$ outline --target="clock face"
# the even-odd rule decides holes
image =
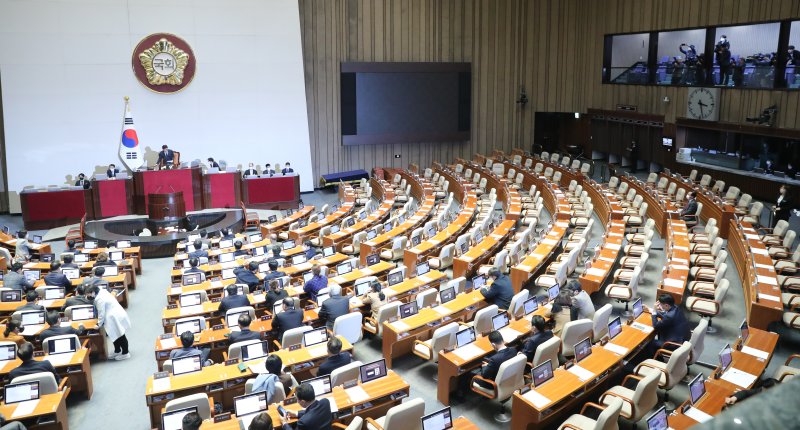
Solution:
[[[719,116],[719,89],[698,88],[694,88],[689,90],[687,106],[687,116],[694,119],[714,121],[717,121]]]

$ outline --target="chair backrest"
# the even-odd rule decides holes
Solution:
[[[701,213],[703,208],[703,203],[699,202],[697,204],[697,208],[695,214],[695,216],[699,219]]]
[[[353,312],[355,313],[350,313],[337,317],[334,322],[333,331],[333,336],[341,336],[348,340],[353,345],[362,339],[363,335],[362,322],[363,324],[363,315],[359,312]]]
[[[650,372],[641,380],[637,384],[632,399],[633,401],[635,413],[631,418],[632,421],[638,421],[656,405],[658,401],[657,391],[660,377],[660,372]]]
[[[561,344],[561,338],[554,336],[549,339],[537,347],[533,359],[532,365],[535,367],[550,359],[554,365],[560,361],[558,361],[558,355]]]
[[[523,305],[525,301],[529,299],[529,290],[523,288],[520,292],[517,293],[513,296],[508,310],[512,318],[517,319],[524,313],[524,309]]]
[[[462,276],[451,280],[447,282],[446,286],[447,288],[451,287],[455,287],[454,290],[457,294],[463,293],[466,287],[466,278]]]
[[[603,411],[599,415],[593,428],[597,430],[614,430],[618,429],[618,420],[623,404],[623,400],[618,397],[612,397],[609,403]]]
[[[384,419],[383,430],[421,430],[421,419],[425,412],[425,400],[417,398],[405,402],[393,407],[388,410]]]
[[[619,185],[619,178],[615,176],[614,176],[609,179],[608,187],[613,190],[614,189]]]
[[[561,171],[555,171],[553,174],[552,178],[552,182],[557,185],[559,186],[562,175]]]
[[[760,216],[761,213],[763,209],[763,203],[761,202],[755,202],[751,207],[749,213],[750,216],[756,217]]]
[[[566,156],[561,159],[561,165],[564,166],[568,166],[570,161],[570,157]]]
[[[304,333],[312,330],[314,328],[310,326],[303,325],[303,326],[287,330],[283,334],[281,341],[281,345],[284,349],[292,345],[301,344],[303,339]]]
[[[634,188],[632,188],[628,190],[626,195],[625,198],[626,201],[631,201],[635,198],[636,194],[636,189]]]
[[[793,230],[789,230],[784,237],[783,242],[783,246],[788,249],[791,249],[796,237],[796,232]]]
[[[687,374],[688,370],[687,365],[688,359],[692,346],[690,342],[686,341],[673,352],[666,365],[666,371],[668,375],[666,383],[663,388],[671,388],[679,383],[683,377]]]
[[[437,328],[434,332],[431,339],[431,344],[432,361],[437,362],[439,353],[444,349],[453,347],[456,343],[456,334],[460,327],[458,323],[452,322],[444,326]]]
[[[692,332],[689,342],[692,346],[690,357],[686,364],[692,364],[697,361],[698,361],[704,350],[704,343],[706,332],[709,322],[707,319],[701,318],[698,324]]]
[[[211,412],[208,395],[205,393],[198,393],[171,400],[165,406],[165,412],[169,412],[190,407],[197,407],[197,412],[203,420],[207,420],[211,418]]]
[[[395,301],[385,304],[379,308],[376,320],[378,327],[377,326],[378,335],[381,335],[383,326],[383,323],[387,321],[392,318],[399,316],[399,308],[402,302],[398,301]]]
[[[719,305],[719,312],[721,312],[723,303],[729,289],[729,282],[727,279],[723,279],[715,289],[714,299]]]
[[[717,180],[712,188],[712,191],[717,193],[721,193],[724,188],[725,184],[725,182],[721,180]]]
[[[438,293],[437,289],[433,288],[430,288],[417,294],[416,299],[417,304],[420,309],[425,307],[429,307],[435,304],[437,299]]]
[[[282,402],[285,398],[285,387],[281,382],[275,381],[275,390],[272,397],[270,404]],[[253,388],[256,378],[252,378],[245,381],[245,394],[253,394]]]
[[[703,174],[701,178],[700,183],[699,185],[702,187],[708,186],[710,184],[711,180],[711,176],[707,174]]]
[[[446,267],[452,265],[455,251],[455,244],[451,244],[445,245],[440,252],[439,258],[441,267]]]
[[[752,200],[752,196],[749,194],[743,194],[739,199],[736,206],[739,208],[744,208],[748,206]]]
[[[772,232],[772,234],[777,235],[775,236],[783,237],[786,233],[788,229],[789,225],[788,221],[784,220],[779,220],[776,224]]]
[[[580,171],[582,174],[587,175],[591,169],[591,165],[588,163],[583,163],[581,166]]]
[[[592,336],[593,326],[593,321],[590,319],[579,319],[579,320],[567,322],[564,326],[561,333],[562,339],[562,355],[571,357],[574,356],[574,345],[585,338]]]
[[[604,336],[608,334],[608,322],[613,308],[612,305],[607,303],[595,312],[593,320],[593,328],[592,333],[593,341],[597,342]]]
[[[581,166],[581,161],[578,159],[574,159],[571,166],[571,169],[576,170],[578,170]]]
[[[344,384],[346,382],[351,381],[355,381],[359,379],[359,367],[364,364],[360,361],[353,361],[353,362],[333,370],[330,375],[331,379],[331,386],[333,387]]]
[[[533,163],[533,159],[529,158],[525,160],[524,165],[525,168],[530,168]]]
[[[526,359],[524,354],[519,354],[514,357],[502,363],[499,368],[495,380],[497,387],[497,399],[502,401],[510,397],[518,389],[525,385],[524,378]]]
[[[648,176],[646,182],[649,184],[655,184],[658,178],[658,177],[657,173],[653,172],[651,172]],[[667,178],[663,178],[661,179],[665,179]]]
[[[690,181],[694,181],[696,179],[698,172],[698,171],[694,169],[692,170],[691,170],[688,178]]]
[[[38,381],[39,383],[39,393],[40,395],[57,393],[58,389],[58,384],[56,383],[55,376],[50,372],[39,372],[16,377],[10,382],[13,384]]]
[[[738,187],[732,186],[730,186],[724,197],[727,200],[731,200],[735,199],[739,196],[740,190]]]
[[[681,202],[685,197],[686,193],[686,189],[682,188],[678,189],[675,195],[675,201],[677,202]]]
[[[492,323],[492,317],[498,314],[499,309],[497,305],[491,305],[476,312],[474,322],[474,327],[477,334],[484,333],[492,331],[493,328]]]

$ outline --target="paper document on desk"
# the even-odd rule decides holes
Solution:
[[[751,252],[754,254],[765,255],[769,255],[769,253],[766,249],[758,248],[751,248]]]
[[[620,244],[610,243],[606,245],[606,248],[611,250],[618,251],[621,247],[621,245]]]
[[[596,276],[601,277],[605,275],[606,271],[602,269],[591,267],[593,268],[589,268],[586,272],[587,275],[592,276]]]
[[[182,288],[180,287],[170,287],[170,291],[169,293],[170,295],[174,295],[181,294],[182,292]]]
[[[523,334],[509,327],[504,327],[503,329],[499,330],[500,334],[502,335],[505,342],[509,343],[515,340]]]
[[[745,237],[749,240],[760,240],[760,237],[756,234],[745,234]]]
[[[542,240],[541,243],[548,245],[554,245],[558,243],[558,241],[553,239],[546,238]]]
[[[392,323],[391,322],[392,327],[398,332],[403,332],[407,331],[410,327],[409,325],[401,321],[396,321]]]
[[[75,353],[67,353],[47,355],[45,358],[48,361],[55,367],[61,366],[70,363]]]
[[[756,268],[760,268],[770,270],[768,271],[774,272],[775,270],[775,266],[757,263],[755,265]]]
[[[352,387],[345,390],[352,403],[360,403],[370,398],[368,393],[363,389],[361,385],[357,385]]]
[[[564,221],[559,221],[561,222],[556,222],[556,224],[555,225],[561,228],[567,228],[569,227],[569,223]]]
[[[688,417],[700,423],[703,423],[712,419],[714,417],[694,407],[690,407],[684,414]]]
[[[604,348],[616,354],[624,356],[628,354],[628,349],[626,348],[609,342],[604,345]]]
[[[608,236],[618,237],[622,237],[624,235],[621,233],[614,232],[610,232],[609,231]]]
[[[213,288],[221,288],[223,285],[222,281],[216,280],[218,281],[212,281],[210,282],[210,286]]]
[[[578,377],[582,381],[586,381],[594,378],[594,373],[578,365],[574,365],[567,370],[572,373]]]
[[[616,261],[616,258],[610,258],[608,257],[600,256],[599,255],[598,260],[609,262],[613,262],[612,263]]]
[[[740,370],[735,368],[730,368],[726,371],[725,371],[721,377],[721,379],[725,380],[738,386],[744,388],[748,388],[757,380],[757,376]]]
[[[686,252],[690,250],[689,249],[688,247],[678,246],[674,246],[674,250],[682,251]]]
[[[551,400],[540,394],[534,390],[531,390],[523,395],[524,398],[533,404],[536,408],[541,409],[547,405],[551,403]]]
[[[170,389],[171,385],[170,379],[171,378],[167,377],[162,378],[154,379],[152,384],[153,392],[157,393],[166,391]]]
[[[203,305],[194,305],[190,306],[182,307],[180,309],[180,315],[191,315],[201,313],[203,312]]]
[[[684,281],[677,279],[670,278],[666,278],[663,280],[663,284],[668,287],[679,288],[685,287],[684,286]]]
[[[308,348],[307,349],[309,354],[313,357],[318,357],[327,355],[327,344],[325,343],[319,343],[321,344],[314,345]]]
[[[255,364],[249,364],[248,367],[249,368],[251,372],[258,374],[268,373],[268,372],[265,366],[265,360],[259,362]]]
[[[757,282],[762,283],[763,283],[770,285],[777,285],[777,281],[776,278],[767,276],[757,275]]]
[[[469,361],[476,357],[485,353],[485,351],[473,343],[472,343],[456,349],[452,352],[464,361]]]
[[[40,325],[36,324],[38,325],[26,325],[21,333],[22,336],[32,336],[36,335],[39,331],[43,329],[44,325]]]
[[[773,301],[780,302],[781,300],[779,296],[770,295],[766,294],[758,293],[758,298],[761,300],[768,300]]]
[[[13,413],[12,414],[11,418],[15,418],[24,416],[29,415],[35,410],[40,400],[39,398],[35,400],[31,400],[18,403]]]
[[[449,315],[451,312],[447,307],[443,306],[437,306],[431,309],[435,310],[434,311],[443,316]]]
[[[769,357],[769,353],[765,351],[760,350],[746,346],[743,346],[741,350],[743,353],[760,358],[765,360]]]
[[[653,327],[642,324],[638,322],[635,322],[631,324],[631,328],[632,327],[645,333],[649,333],[653,331]]]
[[[426,283],[426,284],[431,282],[432,281],[428,276],[424,275],[420,276],[418,276],[417,279],[419,279],[421,282]]]
[[[676,258],[672,258],[671,261],[672,264],[677,264],[684,265],[682,266],[688,265],[688,261],[686,259]]]

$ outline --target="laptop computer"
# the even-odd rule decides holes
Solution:
[[[294,240],[288,240],[282,243],[282,249],[284,250],[288,250],[293,248],[296,247],[296,244]]]
[[[646,421],[648,430],[667,430],[670,428],[668,424],[668,416],[666,410],[666,406],[661,406],[660,408],[649,417],[648,417]]]
[[[306,347],[326,342],[328,341],[328,336],[326,327],[323,327],[305,332],[303,335],[303,345]]]
[[[44,300],[57,300],[65,298],[65,291],[63,287],[47,287],[44,291]]]
[[[440,291],[440,303],[443,304],[447,303],[455,299],[456,294],[455,293],[455,289],[454,287],[450,287],[444,289]]]
[[[66,278],[71,280],[80,278],[80,269],[74,268],[65,268],[60,270],[62,271],[62,274],[64,274]]]
[[[202,282],[203,273],[194,273],[187,273],[182,275],[182,285],[187,286],[196,285]]]
[[[492,324],[494,331],[498,331],[505,327],[509,325],[509,318],[507,312],[501,312],[496,315],[492,317]]]
[[[639,298],[638,297],[634,302],[632,307],[633,317],[634,321],[636,319],[642,314],[643,310],[642,300],[640,296]]]
[[[249,310],[244,310],[239,312],[227,312],[225,319],[226,325],[228,328],[239,327],[238,322],[239,316],[246,313],[249,313]]]
[[[447,430],[453,428],[453,424],[452,415],[450,407],[445,407],[445,408],[424,416],[421,418],[422,430]]]
[[[0,302],[17,302],[21,301],[22,297],[22,290],[5,290],[0,292]]]
[[[550,287],[549,287],[547,291],[548,295],[548,300],[552,302],[556,298],[557,298],[560,291],[560,284],[556,284]]]
[[[161,417],[161,430],[182,430],[183,428],[182,422],[185,415],[198,412],[198,406],[194,406],[192,407],[184,408],[163,413]]]
[[[528,315],[534,312],[538,309],[538,302],[536,297],[532,297],[528,299],[523,303],[524,313],[526,315]]]
[[[48,345],[49,355],[58,354],[73,353],[77,351],[77,343],[76,338],[72,337],[68,337],[66,338],[51,338],[47,339]]]
[[[538,387],[553,378],[554,374],[551,360],[547,360],[534,368],[531,371],[534,387]]]
[[[337,265],[336,271],[337,269],[337,275],[343,275],[351,272],[352,271],[352,267],[350,262],[348,261]]]
[[[175,326],[175,334],[180,335],[185,332],[189,332],[193,334],[197,334],[201,332],[201,325],[199,319],[193,319],[191,320],[178,322]]]
[[[418,305],[415,299],[414,301],[404,304],[399,307],[399,312],[400,318],[404,318],[418,314]]]
[[[472,282],[473,290],[476,290],[481,288],[485,285],[486,281],[486,280],[485,276],[481,275],[472,278]]]
[[[122,249],[131,247],[131,241],[129,240],[118,240],[116,243],[116,248]]]
[[[721,372],[725,372],[730,366],[732,362],[732,352],[730,344],[726,344],[723,348],[719,353],[720,364]]]
[[[174,359],[172,361],[173,366],[172,371],[173,375],[177,376],[192,373],[198,372],[202,369],[201,356],[199,355],[192,356],[182,358]]]
[[[387,375],[387,371],[386,366],[385,359],[380,359],[360,366],[359,371],[361,382],[366,383],[378,379]]]
[[[7,405],[26,401],[35,400],[40,399],[39,381],[31,381],[22,383],[6,385],[4,389],[4,403]]]
[[[330,246],[328,247],[324,247],[322,251],[323,257],[326,258],[331,256],[335,254],[335,250],[334,247]]]
[[[83,305],[79,306],[75,306],[71,308],[72,313],[71,317],[71,321],[79,321],[90,320],[96,318],[95,314],[95,310],[93,305]]]
[[[404,278],[404,272],[400,270],[398,271],[389,273],[388,278],[388,286],[392,286],[400,283],[403,282]]]
[[[116,276],[119,274],[119,270],[118,266],[112,266],[108,265],[110,266],[104,266],[103,265],[104,269],[103,277],[109,277]]]
[[[475,341],[476,337],[474,327],[469,327],[464,329],[457,332],[456,336],[457,346],[459,348]]]
[[[371,254],[366,257],[366,264],[367,266],[371,266],[379,263],[380,259],[379,254]]]
[[[588,337],[577,343],[574,347],[575,355],[575,362],[577,363],[581,361],[587,357],[591,355],[592,351],[591,338]]]
[[[609,338],[611,341],[622,332],[622,323],[619,316],[609,322],[608,326]]]
[[[254,418],[260,413],[268,409],[266,391],[262,391],[241,396],[234,397],[234,409],[236,416],[242,423],[244,428],[247,429]]]
[[[242,361],[246,361],[251,360],[262,358],[268,355],[268,345],[266,341],[261,341],[243,346],[241,350]]]
[[[111,251],[109,254],[109,259],[112,261],[120,261],[124,260],[124,252],[122,251]]]
[[[422,276],[426,274],[430,271],[430,267],[428,262],[424,262],[420,262],[416,267],[416,275],[417,277]]]
[[[705,393],[705,382],[704,377],[702,373],[700,373],[689,383],[690,399],[692,405],[695,405],[702,398]]]
[[[179,300],[180,305],[182,308],[185,307],[196,306],[201,304],[202,297],[200,292],[193,292],[191,293],[184,293],[180,295]]]
[[[16,358],[16,344],[8,344],[6,345],[0,345],[0,362],[3,362],[13,360]]]
[[[332,392],[331,380],[330,375],[325,375],[319,377],[308,379],[301,382],[310,384],[314,390],[315,396],[318,397],[328,394]]]

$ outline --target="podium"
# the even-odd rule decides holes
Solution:
[[[93,210],[91,196],[91,191],[78,187],[70,187],[44,191],[24,191],[20,193],[21,212],[25,229],[31,230],[48,229],[80,222],[85,214],[88,219],[93,217]]]
[[[241,197],[241,179],[240,172],[230,172],[207,173],[202,177],[203,193],[204,209],[221,208],[238,208]]]
[[[158,194],[154,193],[147,196],[148,218],[152,220],[175,220],[186,216],[186,207],[183,192],[178,192]]]
[[[128,215],[134,213],[133,197],[134,193],[133,179],[102,179],[92,179],[92,196],[94,211],[94,216],[90,219],[100,219],[123,215]]]
[[[158,194],[182,192],[185,211],[194,211],[202,209],[202,191],[201,170],[198,166],[194,168],[147,171],[134,171],[135,209],[137,214],[148,214],[148,195],[153,194]]]
[[[243,179],[242,196],[243,201],[246,207],[251,208],[280,210],[293,208],[297,208],[300,200],[300,190],[299,175],[277,175],[272,177],[251,178]]]

